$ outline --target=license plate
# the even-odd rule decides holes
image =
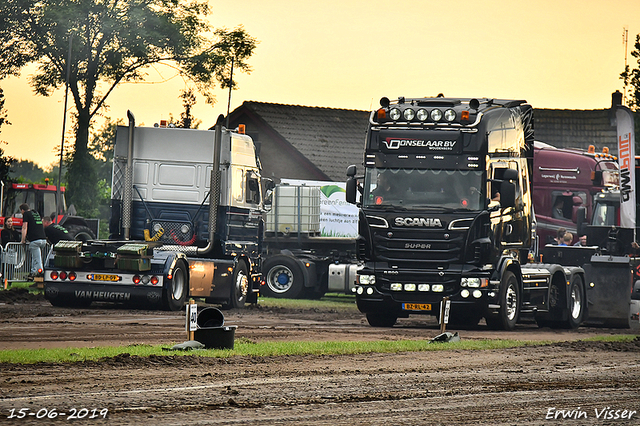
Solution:
[[[432,309],[431,304],[408,303],[407,303],[402,304],[402,310],[424,311],[431,311]]]
[[[113,282],[120,281],[120,277],[118,275],[104,274],[94,274],[90,277],[92,281],[106,281]]]

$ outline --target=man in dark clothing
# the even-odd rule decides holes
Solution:
[[[23,216],[22,233],[21,244],[26,244],[28,239],[28,248],[31,255],[31,272],[29,278],[42,275],[43,271],[42,258],[42,251],[46,246],[46,236],[41,217],[37,211],[32,211],[27,203],[23,203],[19,207]]]
[[[60,225],[52,223],[52,219],[46,215],[43,219],[43,224],[46,236],[50,243],[54,245],[61,240],[75,240],[68,232],[65,228]]]

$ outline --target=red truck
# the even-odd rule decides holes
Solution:
[[[588,151],[573,149],[563,149],[554,147],[545,143],[536,141],[534,147],[532,182],[533,201],[537,223],[537,233],[540,238],[540,244],[543,245],[554,242],[558,229],[562,227],[575,236],[573,242],[577,242],[577,212],[580,207],[585,207],[586,222],[590,224],[595,203],[594,197],[605,190],[617,188],[619,180],[617,159],[607,152],[597,153],[592,145]]]
[[[5,217],[13,217],[14,228],[21,229],[22,225],[22,219],[19,208],[22,203],[28,203],[30,208],[37,211],[42,217],[56,214],[56,204],[57,186],[48,184],[12,183],[7,185],[3,184],[0,223],[0,227],[4,225]],[[63,226],[78,240],[88,240],[96,238],[98,226],[98,219],[86,219],[77,215],[73,205],[67,210],[64,194],[65,188],[61,186],[61,202],[57,214],[57,223]]]

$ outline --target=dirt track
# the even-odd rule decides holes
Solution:
[[[65,364],[0,365],[0,422],[18,424],[50,424],[50,419],[36,420],[36,414],[55,409],[61,414],[54,422],[66,423],[74,408],[91,410],[77,424],[267,424],[285,425],[504,424],[640,424],[640,338],[628,343],[596,343],[579,341],[589,336],[637,332],[630,330],[582,328],[576,331],[545,330],[526,323],[511,333],[491,331],[483,327],[459,331],[462,339],[506,338],[554,341],[558,343],[525,348],[484,351],[445,351],[339,356],[236,357],[221,360],[189,356],[135,357],[123,355],[100,362],[81,362]],[[128,344],[171,344],[185,341],[184,314],[114,309],[105,306],[81,310],[56,309],[38,299],[0,304],[0,348],[68,347]],[[237,325],[236,340],[254,342],[281,340],[367,340],[430,339],[439,333],[437,325],[422,318],[402,320],[392,329],[371,329],[356,310],[305,310],[271,309],[259,306],[239,311],[225,311],[225,324]],[[8,420],[12,408],[17,416],[22,407],[35,415]],[[101,409],[107,409],[107,419],[101,419]],[[604,419],[608,415],[627,418]],[[574,419],[560,419],[564,413]]]

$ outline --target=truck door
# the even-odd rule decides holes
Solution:
[[[492,224],[496,238],[496,242],[501,242],[504,249],[511,246],[520,247],[528,240],[529,225],[528,224],[528,213],[525,211],[531,206],[527,201],[529,194],[523,193],[523,178],[519,164],[515,161],[505,161],[490,164],[489,169],[490,178],[489,183],[488,193],[493,195],[502,185],[505,170],[512,169],[518,171],[518,179],[511,182],[515,185],[515,207],[507,207],[500,205],[500,211],[491,213]]]

